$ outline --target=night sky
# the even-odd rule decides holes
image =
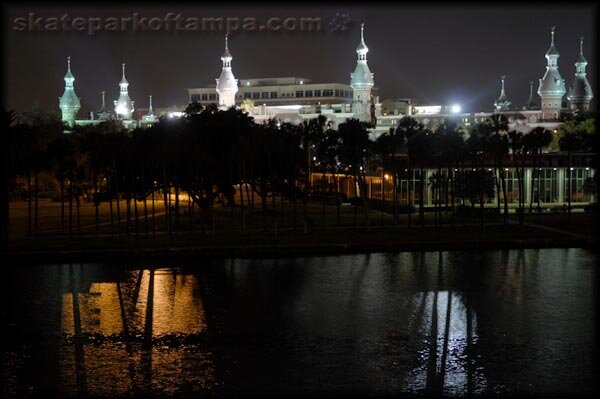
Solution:
[[[138,5],[114,6],[33,6],[5,5],[4,24],[5,101],[7,108],[22,111],[37,106],[58,111],[58,97],[62,95],[67,55],[71,56],[76,92],[82,101],[81,118],[100,107],[100,91],[106,90],[108,106],[118,95],[122,61],[126,62],[130,96],[138,108],[146,108],[148,95],[152,93],[155,107],[179,106],[187,101],[186,88],[208,86],[220,75],[224,32],[102,32],[90,37],[86,32],[30,32],[12,30],[14,17],[26,17],[31,12],[44,17],[59,17],[66,13],[73,17],[125,17],[137,12],[147,17],[162,16],[169,12],[183,13],[185,17],[254,17],[262,21],[272,17],[322,17],[323,32],[236,32],[230,39],[233,71],[236,78],[299,76],[322,82],[348,83],[357,60],[355,49],[359,41],[360,22],[365,21],[365,41],[369,48],[368,61],[382,100],[393,98],[413,98],[424,104],[445,104],[460,103],[467,112],[491,111],[500,89],[500,75],[506,75],[507,97],[520,109],[529,97],[529,80],[538,81],[544,74],[546,62],[544,56],[550,44],[550,26],[556,26],[555,45],[560,54],[559,71],[569,87],[575,71],[574,62],[579,50],[579,36],[585,36],[584,53],[588,62],[587,73],[597,101],[596,76],[596,8],[592,3],[575,3],[569,6],[540,3],[525,7],[509,3],[500,7],[482,7],[462,5],[446,8],[436,4],[429,7],[411,7],[382,4],[368,8],[340,3],[330,7],[314,6],[275,7],[272,3],[261,7],[237,2],[231,8],[169,4],[163,7]],[[350,28],[347,32],[330,32],[329,22],[336,13],[347,13],[351,19]]]

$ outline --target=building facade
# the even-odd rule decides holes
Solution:
[[[566,88],[558,67],[559,54],[554,43],[555,28],[551,29],[550,46],[545,55],[547,62],[546,70],[538,85],[537,92],[540,102],[536,101],[531,81],[529,99],[523,107],[512,107],[505,89],[505,76],[501,77],[500,95],[489,112],[464,113],[458,105],[420,105],[413,99],[393,99],[380,102],[374,78],[367,61],[368,48],[365,39],[365,26],[361,23],[359,43],[356,49],[357,60],[349,82],[319,83],[303,77],[257,78],[235,79],[228,37],[225,38],[225,48],[221,57],[222,69],[216,83],[202,88],[188,88],[188,102],[198,102],[205,105],[216,104],[222,109],[241,107],[259,123],[274,119],[296,124],[323,115],[335,127],[349,118],[354,118],[371,123],[370,135],[372,140],[396,127],[402,117],[410,116],[422,122],[426,127],[433,128],[449,120],[468,126],[485,120],[496,114],[504,115],[508,119],[509,129],[525,133],[539,126],[552,130],[558,128],[561,113],[587,111],[594,96],[586,75],[587,62],[583,55],[583,39],[580,40],[580,54],[575,63],[575,75],[565,102]],[[151,104],[143,115],[136,111],[128,92],[129,83],[125,76],[125,64],[122,65],[122,78],[119,84],[119,97],[114,102],[114,110],[107,109],[103,90],[101,109],[87,119],[78,119],[77,115],[81,107],[79,98],[75,94],[74,81],[69,58],[63,96],[58,98],[63,120],[67,126],[96,124],[109,119],[121,120],[127,128],[145,127],[156,123],[162,112],[155,112]],[[182,115],[183,106],[178,110],[169,110],[168,115]]]

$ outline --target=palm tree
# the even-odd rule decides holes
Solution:
[[[395,134],[401,135],[404,139],[404,144],[402,150],[408,152],[408,166],[407,170],[408,178],[408,227],[411,226],[412,213],[409,209],[412,207],[411,194],[413,199],[415,188],[413,184],[411,189],[411,183],[413,180],[413,168],[426,158],[427,154],[426,144],[423,140],[423,135],[426,131],[423,125],[415,119],[411,117],[404,117],[400,120]],[[424,226],[423,192],[421,191],[419,209],[419,214],[422,226]],[[424,182],[424,178],[423,169],[421,169],[421,182],[420,186],[422,189]]]
[[[59,182],[60,197],[61,203],[61,231],[63,235],[65,232],[65,180],[69,170],[73,168],[72,164],[75,152],[75,149],[71,135],[64,135],[52,141],[48,146],[48,151],[50,155],[53,166],[54,172]]]
[[[562,131],[564,132],[562,136],[559,141],[561,151],[567,152],[568,160],[567,172],[568,174],[568,212],[570,215],[571,211],[572,195],[573,191],[572,186],[572,154],[577,151],[582,147],[582,137],[580,132],[576,130],[568,130],[568,126]]]
[[[489,154],[493,157],[496,176],[500,176],[500,182],[497,182],[496,188],[498,212],[500,212],[500,198],[499,200],[500,190],[503,194],[504,210],[504,224],[508,224],[508,209],[506,183],[506,171],[504,165],[504,159],[508,153],[508,139],[507,135],[508,127],[508,120],[503,114],[493,114],[489,120],[492,126],[493,134],[488,138]]]
[[[493,135],[490,136],[488,142],[489,152],[492,156],[494,160],[494,164],[496,171],[496,175],[499,175],[501,190],[503,195],[504,213],[504,224],[508,224],[508,208],[506,182],[506,173],[504,165],[504,159],[508,153],[509,146],[508,135],[495,131]],[[500,206],[500,202],[498,200],[498,207]],[[497,192],[501,191],[497,187]]]
[[[538,164],[541,160],[541,156],[543,149],[547,147],[552,140],[552,132],[542,127],[536,127],[525,136],[530,140],[527,140],[530,150],[533,156],[533,172],[530,195],[529,213],[532,213],[534,197],[534,188],[537,193],[537,203],[538,211],[540,208],[540,202],[539,181],[540,183],[539,174],[539,169]]]
[[[425,169],[430,163],[430,153],[432,138],[432,133],[427,129],[423,129],[416,132],[408,138],[408,143],[409,159],[413,168],[418,166],[419,170],[419,218],[421,227],[425,227],[424,216]]]
[[[515,167],[517,174],[519,195],[518,208],[519,225],[523,226],[524,222],[524,209],[525,205],[524,192],[524,165],[526,153],[526,147],[524,141],[524,137],[522,133],[514,131],[508,131],[509,145],[512,155],[512,161]]]
[[[580,151],[597,151],[595,136],[595,113],[588,112],[569,117],[565,121],[558,129],[558,142],[560,150],[567,153],[568,157],[568,212],[571,213],[572,191],[572,153]]]
[[[332,176],[336,197],[336,222],[339,226],[341,222],[340,209],[340,200],[338,190],[338,175],[340,172],[340,167],[341,165],[338,159],[340,150],[341,140],[338,130],[334,129],[330,126],[328,126],[321,139],[316,143],[315,150],[315,155],[317,159],[317,164],[324,173],[330,172]]]
[[[470,134],[467,143],[468,150],[472,165],[473,170],[478,172],[476,175],[479,183],[475,185],[478,189],[478,196],[480,207],[480,213],[481,227],[484,227],[485,212],[484,211],[484,200],[486,196],[487,180],[487,176],[484,165],[490,149],[489,140],[493,133],[493,128],[491,124],[487,122],[480,123],[476,123],[470,130]]]
[[[370,139],[368,130],[370,124],[354,119],[347,119],[344,123],[340,124],[338,128],[340,143],[339,161],[343,164],[358,183],[363,204],[365,220],[365,225],[369,226],[369,209],[367,187],[366,181],[367,163],[371,151],[372,143]]]
[[[374,150],[379,156],[383,169],[391,172],[393,183],[393,211],[394,221],[398,224],[398,190],[397,183],[402,171],[407,165],[408,156],[407,139],[404,131],[399,128],[391,129],[387,132],[378,137],[374,145]]]
[[[306,192],[304,198],[304,217],[306,222],[307,214],[307,206],[308,194],[311,190],[312,182],[311,168],[313,163],[312,156],[313,148],[315,144],[323,135],[326,123],[326,116],[320,115],[316,118],[303,121],[299,127],[299,132],[301,136],[301,145],[304,152],[305,163],[304,168],[306,176],[305,189]]]

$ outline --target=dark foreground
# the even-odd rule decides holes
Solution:
[[[56,396],[69,397],[171,397],[211,394],[438,394],[457,396],[490,394],[591,395],[595,387],[596,357],[594,294],[596,289],[596,254],[584,249],[543,249],[405,253],[249,260],[231,259],[174,263],[72,264],[7,267],[4,275],[5,287],[1,294],[1,327],[8,336],[2,340],[0,397]]]

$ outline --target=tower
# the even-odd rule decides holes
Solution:
[[[356,50],[358,57],[356,66],[354,71],[351,75],[351,82],[350,84],[353,89],[353,98],[352,109],[356,118],[362,121],[371,121],[371,91],[374,85],[373,73],[370,72],[367,62],[367,54],[369,50],[364,41],[364,23],[361,23],[361,40]]]
[[[545,74],[539,81],[538,93],[541,99],[542,120],[555,120],[559,117],[562,106],[562,99],[566,92],[564,80],[561,76],[558,69],[558,62],[559,54],[554,46],[554,33],[555,27],[551,27],[551,44],[545,56],[547,60],[547,65]]]
[[[494,103],[494,107],[496,112],[506,111],[508,110],[511,103],[512,102],[508,101],[505,93],[505,80],[506,76],[501,76],[501,92],[499,97]]]
[[[105,96],[105,91],[102,91],[101,94],[102,100],[102,104],[101,108],[97,111],[97,115],[99,120],[106,120],[110,118],[110,112],[106,109]]]
[[[222,109],[227,109],[235,106],[235,96],[238,90],[238,80],[233,76],[231,65],[232,56],[228,49],[228,34],[225,37],[225,50],[221,58],[223,63],[222,70],[220,77],[216,79],[216,90],[218,94],[219,108]]]
[[[77,96],[74,90],[74,82],[75,78],[71,72],[70,55],[67,59],[68,69],[64,78],[65,84],[65,89],[62,97],[59,97],[59,108],[61,109],[62,117],[62,121],[70,127],[74,126],[77,113],[81,107],[80,100]]]
[[[150,95],[149,98],[149,108],[147,114],[145,114],[142,118],[142,120],[147,121],[155,121],[156,119],[156,117],[153,110],[152,101],[152,95]]]
[[[131,100],[128,94],[128,88],[129,84],[125,76],[125,62],[122,65],[122,79],[119,84],[120,88],[120,92],[119,99],[114,101],[115,108],[115,112],[118,118],[126,120],[130,120],[132,116],[134,109],[134,101]]]
[[[587,61],[583,55],[583,36],[580,40],[580,54],[575,64],[576,70],[574,79],[567,96],[570,110],[586,111],[589,109],[589,105],[593,97],[592,89],[586,77],[586,71]]]
[[[525,110],[533,110],[538,109],[538,105],[535,101],[533,95],[533,89],[534,81],[530,81],[530,92],[528,100],[526,104],[523,108]]]

